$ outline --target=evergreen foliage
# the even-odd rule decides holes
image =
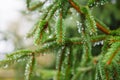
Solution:
[[[120,33],[120,29],[111,30],[110,27],[106,26],[104,23],[104,19],[102,20],[98,17],[94,15],[94,7],[99,6],[104,6],[111,2],[109,1],[111,0],[89,0],[85,2],[82,4],[77,0],[47,0],[39,2],[39,1],[34,2],[34,0],[26,0],[26,2],[28,10],[33,11],[41,9],[48,1],[52,2],[46,7],[47,11],[43,11],[42,16],[41,14],[42,17],[35,25],[32,30],[28,33],[27,37],[33,37],[36,48],[35,50],[20,50],[7,55],[5,59],[1,61],[0,62],[0,66],[9,65],[15,62],[23,61],[27,60],[25,70],[25,80],[30,80],[35,67],[36,60],[35,60],[38,55],[43,53],[49,50],[54,50],[57,56],[56,67],[57,68],[52,71],[43,71],[43,73],[47,75],[48,74],[52,76],[48,79],[48,77],[45,78],[47,79],[42,79],[40,80],[120,80],[120,36],[119,38]],[[72,29],[72,32],[68,30],[70,29],[70,25],[69,24],[74,23],[69,20],[69,18],[72,14],[78,18],[75,20],[76,24],[71,25],[74,29]],[[97,44],[101,44],[102,46],[100,52],[94,53],[94,48]],[[77,32],[73,30],[77,30],[78,28],[78,34]]]

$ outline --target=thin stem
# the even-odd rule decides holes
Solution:
[[[77,5],[71,0],[69,0],[69,2],[74,9],[76,9],[76,11],[78,11],[81,15],[82,13],[78,5]]]
[[[78,68],[78,73],[77,71],[76,76],[75,74],[71,80],[78,80],[79,77],[82,72],[86,72],[92,70],[94,68],[92,66],[88,67]]]
[[[59,61],[58,68],[57,72],[58,70],[57,75],[57,80],[60,80],[61,69],[63,61],[64,61],[65,49],[66,48],[65,45],[60,54]]]
[[[109,80],[109,74],[106,68],[105,67],[105,72],[106,80]]]
[[[106,34],[110,34],[110,31],[97,22],[96,23],[97,28]]]
[[[59,42],[62,43],[62,40],[63,36],[62,33],[63,35],[62,25],[63,27],[62,22],[63,15],[62,17],[62,12],[61,10],[60,17],[60,34],[59,38],[60,36]]]

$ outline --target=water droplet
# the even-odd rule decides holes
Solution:
[[[82,23],[81,23],[78,21],[76,21],[77,26],[78,30],[78,33],[81,33],[81,29]]]
[[[21,62],[20,58],[18,61],[17,59],[17,62]]]
[[[94,48],[97,44],[97,42],[96,42],[93,44]]]
[[[48,29],[45,31],[48,35],[49,34],[49,30]]]
[[[43,53],[42,56],[45,56],[46,54],[47,53]]]
[[[99,4],[104,5],[104,3],[102,2]]]
[[[66,53],[65,56],[68,56]]]
[[[24,73],[25,77],[25,80],[29,80],[31,71],[32,59],[32,57],[30,57],[26,65],[25,70],[25,75]]]
[[[72,73],[74,76],[75,72],[74,69],[72,69]]]
[[[102,40],[103,41],[96,42],[92,45],[95,47],[97,45],[101,45],[99,44],[103,45],[104,41]]]
[[[49,37],[48,35],[48,38],[52,38],[53,36],[54,35],[50,35]]]
[[[79,21],[76,21],[77,25],[79,25]]]
[[[62,46],[62,50],[63,49],[66,47]]]
[[[8,64],[6,64],[3,68],[6,69],[4,68],[8,68]]]
[[[93,32],[92,31],[88,32],[91,34],[89,35],[93,35]]]
[[[27,61],[26,60],[26,58],[22,59],[17,60],[17,62]]]
[[[70,20],[74,19],[72,18],[74,17],[70,17]]]
[[[78,27],[78,33],[81,33],[80,27]]]
[[[58,67],[57,64],[55,68],[57,71]]]
[[[54,15],[55,20],[58,20],[59,17],[58,16],[59,12],[57,10],[56,13]]]
[[[79,13],[75,14],[78,16],[79,16]]]
[[[105,44],[104,43],[103,39],[101,42],[101,45]]]
[[[90,4],[91,8],[93,5],[94,4]]]

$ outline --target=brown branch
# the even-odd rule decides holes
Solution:
[[[96,23],[97,28],[106,34],[110,34],[110,31],[103,26],[97,22]],[[81,10],[78,5],[74,4],[76,3],[72,1],[74,0],[68,0],[71,5],[78,13],[83,14]]]
[[[96,39],[92,39],[91,42],[93,43],[104,40],[107,38],[103,37],[105,38]],[[74,44],[83,44],[82,40],[78,41],[75,42],[71,41],[73,45]]]
[[[47,29],[48,25],[48,23],[47,21],[45,25],[44,24],[42,31],[41,29],[40,38],[41,40],[43,36],[43,32]]]
[[[32,56],[32,64],[30,68],[30,73],[29,75],[30,77],[33,71],[34,66],[35,62],[34,64],[35,60],[35,53],[32,53],[31,58]]]
[[[63,15],[62,17],[62,12],[61,10],[60,17],[60,34],[59,38],[60,36],[59,42],[62,43],[62,41],[63,35],[61,34],[63,34],[62,29],[63,24],[62,26],[62,21]]]
[[[97,22],[96,23],[97,28],[106,34],[110,34],[110,31],[102,26],[102,25]]]
[[[109,80],[109,74],[106,68],[105,67],[105,72],[106,80]]]
[[[60,54],[58,67],[57,78],[57,80],[60,80],[61,70],[62,67],[61,67],[64,60],[64,54],[65,56],[64,52],[65,54],[65,47],[66,49],[65,45],[64,48],[62,50]]]
[[[79,6],[78,6],[71,0],[69,0],[69,2],[74,9],[81,14],[83,14],[80,9]]]

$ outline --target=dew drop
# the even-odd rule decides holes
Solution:
[[[42,56],[45,56],[46,54],[47,53],[43,53]]]
[[[75,72],[72,68],[72,73],[74,76]]]
[[[49,32],[48,28],[45,32],[48,34]]]
[[[78,21],[76,21],[77,26],[78,30],[78,33],[81,33],[81,29],[82,23],[81,23]]]
[[[57,21],[58,17],[59,19],[58,14],[59,12],[57,10],[55,14],[54,13],[54,17]]]
[[[77,26],[79,26],[79,21],[76,21]]]
[[[105,44],[104,43],[103,39],[101,42],[101,45]]]
[[[4,69],[8,68],[8,64],[7,64],[3,67]]]
[[[78,33],[81,33],[80,27],[78,27]]]
[[[94,47],[101,44],[102,46],[104,43],[104,41],[98,41],[100,42],[95,42],[93,45]]]
[[[95,4],[89,4],[90,8],[91,7]]]
[[[70,17],[70,20],[74,19],[72,18],[74,17]]]
[[[49,36],[48,37],[48,38],[52,38],[54,36],[51,35]]]
[[[66,48],[64,47],[63,45],[62,49]]]
[[[65,54],[66,58],[68,55],[69,54]]]
[[[102,2],[99,4],[104,5],[104,3]]]
[[[79,13],[75,14],[78,16],[79,16]]]
[[[17,60],[17,62],[21,62],[21,60]]]
[[[58,65],[56,65],[55,69],[57,70],[58,69]]]
[[[93,44],[94,48],[97,44],[97,42],[96,42]]]
[[[25,74],[25,80],[29,80],[30,75],[31,71],[30,68],[31,70],[32,58],[31,56],[30,59],[29,58],[27,65],[26,63],[25,72],[24,76]]]
[[[93,32],[92,31],[88,32],[91,34],[89,35],[93,35]]]

